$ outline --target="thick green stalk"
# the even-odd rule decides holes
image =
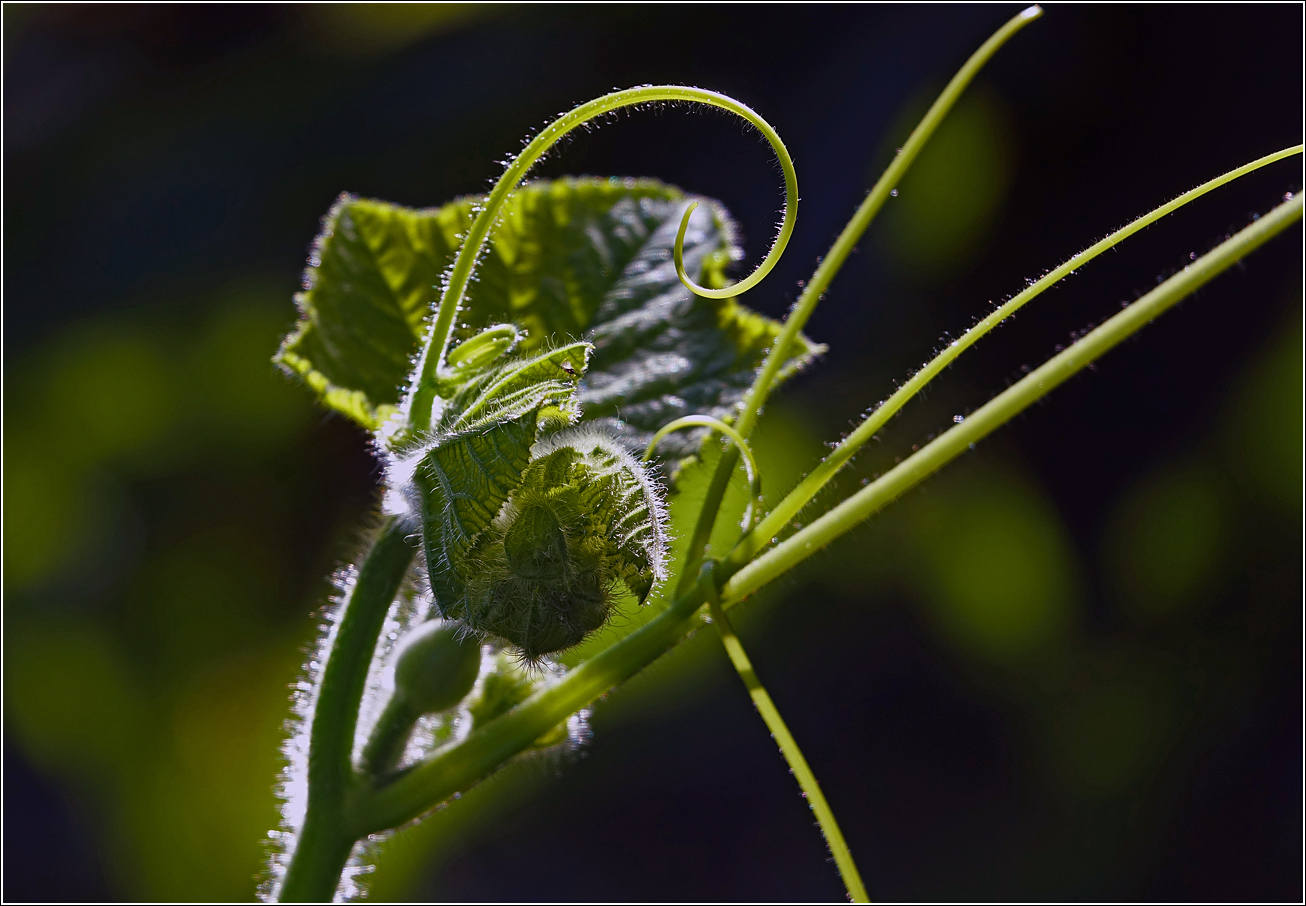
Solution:
[[[783,252],[795,225],[798,197],[796,173],[790,155],[775,130],[751,108],[724,95],[702,89],[680,86],[645,86],[611,93],[576,107],[552,122],[515,158],[497,182],[471,226],[452,267],[416,369],[418,377],[412,389],[409,413],[411,427],[418,432],[428,428],[450,333],[477,260],[502,207],[533,166],[562,137],[585,123],[624,107],[663,101],[687,101],[724,109],[743,118],[760,131],[772,147],[781,166],[786,184],[786,200],[782,224],[768,255],[752,274],[725,290],[716,293],[691,286],[696,291],[719,297],[735,296],[757,284],[770,271]]]
[[[370,664],[387,611],[395,599],[415,553],[404,522],[389,516],[368,553],[346,598],[326,660],[311,719],[307,810],[287,872],[275,897],[282,902],[331,901],[357,834],[348,825],[346,816],[353,787],[352,753],[356,724]]]
[[[1279,232],[1302,218],[1302,196],[1296,196],[1213,250],[1070,347],[862,491],[761,557],[742,567],[722,562],[717,569],[723,607],[727,608],[794,567],[916,484],[1174,304]],[[359,835],[380,831],[410,821],[448,797],[475,784],[559,722],[648,665],[697,625],[693,615],[703,602],[703,591],[695,584],[657,617],[573,670],[559,682],[470,734],[462,741],[437,752],[381,789],[355,798],[350,816],[351,829]]]
[[[850,901],[859,903],[870,901],[853,858],[831,809],[807,761],[753,667],[721,603],[717,588],[712,561],[707,561],[700,575],[700,584],[715,626],[732,663],[746,687],[755,706],[790,767],[813,812],[846,887]]]
[[[731,563],[741,567],[724,587],[723,595],[735,599],[777,578],[924,479],[1202,285],[1302,217],[1302,197],[1299,193],[1212,250],[1060,353],[884,475],[772,549],[746,564]]]
[[[792,346],[822,297],[874,218],[906,173],[936,129],[983,66],[1019,30],[1043,14],[1036,4],[1026,9],[1007,22],[973,53],[940,94],[866,197],[822,260],[792,309],[742,404],[735,428],[746,438],[750,434]],[[681,594],[696,580],[698,565],[710,539],[724,494],[738,461],[738,453],[732,449],[723,453],[714,473],[687,548],[688,558],[677,589]]]
[[[728,558],[741,566],[768,544],[796,516],[875,433],[931,380],[988,332],[1054,284],[1125,239],[1204,194],[1271,163],[1303,152],[1303,145],[1298,145],[1263,157],[1209,181],[1142,216],[1069,259],[999,307],[953,342],[906,382],[847,437],[748,533],[740,541]]]

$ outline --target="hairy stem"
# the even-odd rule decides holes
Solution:
[[[395,598],[415,554],[404,523],[389,516],[369,550],[343,606],[325,664],[311,719],[307,809],[287,871],[276,897],[283,902],[331,901],[356,835],[345,818],[353,788],[352,750],[358,713],[372,656],[387,612]]]
[[[646,86],[610,93],[571,110],[553,121],[515,158],[497,182],[471,226],[452,267],[416,369],[418,377],[412,389],[409,416],[411,427],[419,432],[428,428],[450,333],[477,260],[502,207],[533,165],[561,138],[585,123],[625,107],[664,101],[687,101],[720,108],[740,116],[760,131],[775,152],[785,177],[786,199],[782,225],[768,254],[752,275],[722,291],[714,292],[691,285],[693,291],[722,298],[737,295],[757,284],[771,270],[782,253],[794,228],[798,198],[796,173],[790,155],[775,130],[751,108],[720,93],[683,86]],[[683,240],[683,225],[677,245]]]
[[[715,626],[732,663],[747,689],[752,700],[795,777],[816,818],[851,900],[858,903],[867,903],[869,899],[857,868],[832,811],[802,752],[756,673],[722,606],[714,575],[714,561],[706,561],[700,575],[700,584]]]
[[[1043,14],[1036,4],[1026,9],[1007,22],[973,53],[940,94],[863,201],[822,260],[793,307],[744,400],[735,427],[745,438],[750,434],[792,346],[822,297],[868,227],[942,121],[983,66],[1016,32]],[[698,565],[710,539],[724,494],[738,461],[738,455],[733,449],[725,452],[718,462],[691,536],[685,572],[681,576],[676,592],[683,593],[696,579]]]
[[[1228,172],[1197,187],[1135,220],[1069,259],[999,307],[949,345],[898,389],[849,435],[745,536],[730,555],[732,561],[741,565],[763,548],[796,516],[875,433],[931,380],[982,337],[1033,299],[1068,275],[1130,236],[1202,195],[1271,163],[1302,153],[1304,146],[1298,145],[1266,156]]]
[[[961,424],[946,432],[885,476],[761,557],[742,567],[722,562],[717,569],[722,605],[727,608],[794,567],[922,480],[1170,307],[1303,216],[1300,194],[1226,241],[993,400]],[[349,820],[362,833],[379,831],[410,821],[453,794],[478,782],[553,726],[648,665],[697,625],[693,615],[705,599],[697,582],[654,619],[574,669],[558,683],[483,726],[458,743],[442,749],[379,790],[355,798]]]

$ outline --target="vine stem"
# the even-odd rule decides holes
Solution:
[[[751,108],[727,96],[707,90],[683,86],[641,86],[611,93],[578,106],[554,120],[511,162],[490,193],[464,239],[446,281],[435,318],[416,367],[417,378],[410,392],[411,402],[407,404],[409,423],[415,432],[428,429],[443,370],[443,360],[452,328],[477,260],[502,207],[536,162],[565,135],[587,122],[626,107],[655,102],[686,101],[724,109],[743,118],[761,132],[774,150],[784,175],[786,199],[782,223],[770,251],[752,275],[722,291],[708,291],[689,283],[690,290],[717,298],[738,295],[760,282],[780,258],[794,229],[798,200],[797,178],[792,159],[776,131]],[[687,210],[677,241],[678,256],[688,218]]]
[[[745,566],[719,563],[720,599],[726,609],[794,567],[921,481],[1170,307],[1302,217],[1302,198],[1299,194],[1220,245],[1020,381],[963,422],[938,437],[886,475],[799,532]],[[415,818],[438,803],[478,782],[553,726],[647,666],[699,624],[693,617],[705,599],[697,582],[652,620],[567,673],[562,680],[473,732],[462,741],[435,753],[385,786],[351,800],[350,824],[362,834],[389,829]]]
[[[795,777],[816,818],[851,900],[857,903],[869,903],[869,898],[853,858],[831,809],[803,754],[753,667],[721,603],[714,574],[715,562],[710,560],[704,563],[700,575],[700,587],[708,605],[712,620],[721,638],[729,658],[747,689],[752,700]]]
[[[948,83],[875,184],[822,260],[791,310],[742,404],[735,427],[743,437],[749,436],[800,332],[864,233],[950,110],[981,69],[1003,45],[1021,29],[1042,15],[1042,9],[1035,4],[1022,11],[1007,22],[976,50]],[[738,461],[738,453],[730,448],[719,459],[687,548],[689,559],[676,591],[682,594],[695,580],[698,565],[710,539],[725,492]]]
[[[352,752],[356,725],[370,663],[386,615],[399,590],[416,551],[408,539],[409,525],[395,517],[387,517],[349,588],[328,651],[311,717],[307,809],[295,840],[290,862],[275,897],[282,902],[331,901],[357,835],[348,820],[349,800],[355,792]]]
[[[1208,181],[1131,222],[1063,263],[1000,306],[950,344],[901,386],[833,450],[737,544],[727,558],[740,566],[765,546],[796,516],[875,433],[931,380],[982,337],[1050,287],[1120,242],[1206,193],[1269,164],[1303,152],[1303,145],[1297,145],[1265,156]]]

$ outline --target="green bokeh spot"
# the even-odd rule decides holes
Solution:
[[[911,522],[915,557],[915,582],[927,598],[937,624],[953,642],[988,660],[1003,661],[1027,657],[1061,645],[1068,631],[1080,597],[1076,559],[1060,517],[1036,489],[1014,474],[983,472],[969,476],[969,484],[951,483],[916,501]]]
[[[1069,702],[1058,723],[1058,733],[1065,760],[1074,783],[1086,792],[1100,794],[1118,792],[1145,774],[1154,764],[1159,745],[1169,724],[1169,714],[1160,691],[1138,677],[1106,679],[1095,683]]]
[[[1012,126],[1000,97],[980,85],[964,95],[940,126],[898,188],[898,196],[888,199],[876,236],[892,262],[915,281],[934,284],[962,271],[983,251],[1007,196],[1014,170]],[[929,102],[923,95],[910,105],[893,133],[905,136]]]
[[[1225,509],[1215,475],[1207,470],[1182,465],[1150,477],[1128,492],[1109,518],[1105,547],[1108,570],[1126,608],[1136,617],[1148,621],[1174,614],[1211,595],[1223,561],[1227,540],[1224,525]]]

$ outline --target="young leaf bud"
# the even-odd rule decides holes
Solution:
[[[436,619],[425,622],[414,629],[403,639],[396,653],[394,671],[394,692],[374,725],[362,753],[363,768],[375,777],[380,777],[394,770],[398,766],[415,725],[424,714],[449,710],[463,701],[474,688],[481,667],[481,648],[479,642],[460,624]]]
[[[515,347],[521,336],[520,332],[514,325],[493,325],[453,348],[448,354],[447,361],[450,368],[462,371],[474,371],[485,367]]]
[[[461,594],[437,594],[437,604],[445,615],[465,621],[472,628],[512,642],[529,661],[574,646],[605,623],[622,587],[643,601],[665,573],[665,516],[659,490],[642,466],[606,436],[585,432],[566,432],[537,445],[518,483],[491,524],[470,544],[462,571]]]
[[[431,591],[442,616],[459,620],[478,633],[512,643],[528,661],[574,646],[605,623],[616,597],[624,587],[642,602],[665,573],[665,516],[660,489],[639,464],[609,437],[591,431],[552,433],[575,422],[581,413],[576,391],[592,346],[573,342],[530,358],[509,359],[470,376],[444,402],[433,433],[418,445],[390,457],[389,478],[407,510],[419,520]],[[511,328],[494,328],[472,341],[492,345],[509,340]],[[467,362],[479,358],[478,346],[465,353]]]
[[[401,696],[411,713],[418,715],[446,710],[457,705],[471,692],[479,673],[481,662],[481,647],[476,637],[470,637],[465,627],[443,620],[430,620],[417,627],[403,640],[395,662],[395,692]]]

